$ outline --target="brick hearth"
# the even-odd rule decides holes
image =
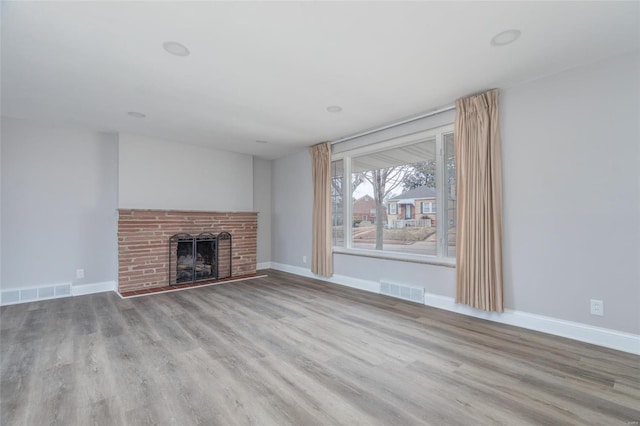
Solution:
[[[225,231],[232,235],[232,277],[256,274],[257,224],[257,213],[245,212],[209,212],[119,209],[118,234],[119,274],[118,291],[122,293],[168,286],[169,237],[178,233],[188,233],[194,235],[204,232],[219,233]]]

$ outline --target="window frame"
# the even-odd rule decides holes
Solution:
[[[444,135],[454,133],[454,123],[403,135],[379,142],[343,151],[332,155],[331,161],[343,160],[343,171],[342,200],[350,200],[351,196],[345,197],[345,194],[352,194],[351,169],[353,158],[360,156],[388,150],[398,147],[435,140],[436,146],[436,207],[435,212],[438,218],[444,218],[446,214],[446,176],[444,140]],[[343,208],[343,246],[333,246],[333,252],[338,253],[422,263],[429,263],[447,266],[455,266],[455,257],[449,257],[447,247],[444,240],[446,234],[448,220],[436,220],[436,227],[437,236],[436,245],[436,255],[406,253],[381,250],[363,249],[351,247],[352,241],[352,227],[346,225],[352,223],[347,219],[352,217],[353,203],[345,202]],[[387,214],[399,214],[399,209],[396,202],[396,213]]]

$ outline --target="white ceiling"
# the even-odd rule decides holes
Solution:
[[[411,2],[214,2],[2,2],[2,114],[106,131],[119,131],[214,147],[273,159],[317,142],[331,140],[452,103],[456,98],[489,88],[503,88],[640,48],[640,3],[590,2]],[[501,48],[490,46],[493,35],[511,28],[521,29],[523,35],[516,43]],[[170,56],[161,48],[164,41],[179,41],[191,50],[189,57]],[[127,116],[128,110],[146,113],[145,120]],[[325,111],[330,104],[344,107],[340,114]]]

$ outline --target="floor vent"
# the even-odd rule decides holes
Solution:
[[[5,290],[0,293],[0,305],[7,305],[54,298],[70,296],[71,294],[71,283],[62,283],[64,284],[59,284],[40,287],[35,287],[20,289]]]
[[[382,294],[407,300],[423,304],[424,302],[424,288],[418,287],[409,286],[401,284],[393,283],[386,281],[380,281],[380,293]]]

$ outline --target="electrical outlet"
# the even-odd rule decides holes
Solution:
[[[602,300],[598,300],[592,299],[590,301],[590,311],[591,315],[604,316],[604,305]]]
[[[306,264],[307,262],[307,258],[308,257],[304,256],[302,258],[303,263]]]
[[[83,269],[77,269],[76,272],[76,277],[77,279],[81,279],[85,277],[85,270]]]

